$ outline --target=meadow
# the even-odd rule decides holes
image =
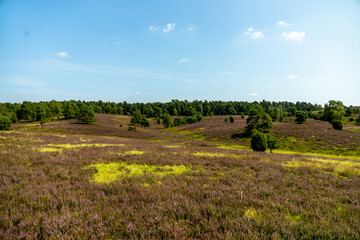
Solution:
[[[360,239],[360,131],[358,126],[346,124],[343,131],[333,129],[330,123],[311,119],[303,124],[295,124],[291,118],[274,123],[273,133],[279,140],[282,147],[272,153],[253,152],[249,145],[250,139],[237,137],[246,124],[246,120],[236,115],[234,124],[224,122],[224,116],[205,117],[201,122],[165,129],[152,118],[148,128],[138,126],[134,133],[126,129],[132,117],[112,114],[96,114],[97,121],[90,124],[80,124],[73,120],[58,120],[41,125],[35,122],[14,124],[12,131],[0,131],[0,239],[209,239]]]

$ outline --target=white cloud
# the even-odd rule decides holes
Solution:
[[[178,59],[178,63],[182,63],[186,62],[190,60],[189,58],[183,58],[179,60]]]
[[[280,21],[276,24],[282,26],[290,26],[293,24],[290,24],[284,21]]]
[[[163,28],[163,32],[168,33],[173,30],[174,30],[175,26],[175,23],[168,23],[166,26],[166,28]]]
[[[137,92],[134,94],[139,95],[140,95],[140,92]]]
[[[157,27],[156,27],[152,25],[153,26],[151,26],[147,29],[151,32],[153,32],[157,31]]]
[[[257,93],[250,93],[249,96],[252,96],[255,97],[260,95]]]
[[[299,75],[297,75],[291,74],[293,75],[288,75],[286,78],[291,80],[299,78]]]
[[[304,32],[300,32],[292,31],[288,33],[284,32],[280,35],[282,36],[287,40],[299,41],[299,42],[303,41],[304,37],[305,39],[306,33]]]
[[[190,26],[186,29],[189,31],[194,31],[195,30],[195,26],[193,25]]]
[[[70,58],[70,55],[66,52],[65,51],[57,53],[57,57],[58,56],[65,58]]]
[[[251,26],[245,33],[244,31],[244,35],[246,35],[250,36],[250,38],[254,40],[263,38],[264,36],[264,34],[263,33],[259,31],[255,31]]]

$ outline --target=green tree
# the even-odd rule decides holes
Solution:
[[[356,120],[357,125],[360,125],[360,114],[359,114]]]
[[[164,128],[168,128],[172,126],[172,121],[171,117],[168,113],[164,113],[162,116],[162,120]]]
[[[255,130],[252,136],[251,141],[251,147],[253,151],[258,151],[262,152],[266,151],[267,147],[267,139],[265,135],[261,132]]]
[[[251,109],[249,116],[246,120],[247,125],[246,125],[245,129],[245,133],[249,136],[251,136],[255,130],[264,133],[268,133],[273,126],[271,117],[266,113],[265,112],[261,106],[257,105],[255,105],[255,107]]]
[[[233,116],[231,114],[229,118],[230,123],[232,123],[233,124],[235,120]]]
[[[6,116],[0,115],[0,130],[11,130],[11,126],[12,122],[11,119]]]
[[[325,104],[324,113],[324,119],[327,121],[331,122],[335,119],[340,120],[342,120],[345,115],[345,112],[343,104],[341,101],[330,100],[329,103]]]
[[[295,122],[299,124],[301,124],[305,122],[308,116],[306,112],[302,111],[297,111],[295,115],[296,117]]]
[[[23,119],[24,120],[31,121],[35,121],[36,119],[36,111],[33,104],[31,102],[25,101],[24,101],[20,107],[20,108],[17,112],[17,116],[19,120]]]
[[[65,118],[68,119],[72,119],[76,118],[77,107],[74,102],[66,102],[64,105],[64,109],[63,113]],[[101,112],[101,110],[97,109],[97,112]]]
[[[76,120],[77,118],[80,123],[85,123],[87,124],[91,122],[95,122],[96,120],[94,112],[90,107],[84,104],[81,104],[79,108],[79,110],[76,116]]]
[[[268,134],[267,137],[267,146],[270,150],[271,154],[273,149],[277,149],[280,148],[280,144],[279,146],[278,141],[273,135]]]
[[[226,123],[230,120],[229,119],[227,116],[224,120],[225,124]]]

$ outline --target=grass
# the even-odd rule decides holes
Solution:
[[[128,164],[130,163],[110,163],[106,164],[102,163],[98,163],[96,164],[92,164],[86,168],[95,168],[96,173],[95,173],[91,181],[102,184],[105,183],[110,183],[116,181],[120,178],[133,177],[138,177],[146,175],[151,175],[155,177],[163,177],[167,175],[178,175],[183,174],[189,171],[191,171],[191,167],[187,167],[183,165],[177,165],[173,166],[167,165],[163,166],[145,165],[138,164],[134,163]]]

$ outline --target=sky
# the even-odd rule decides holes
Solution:
[[[37,0],[0,0],[0,102],[45,101],[54,100],[96,100],[122,102],[166,102],[172,99],[187,100],[260,101],[304,101],[323,105],[331,99],[340,100],[346,105],[360,105],[360,0],[271,0],[151,0],[63,0],[59,1]]]

